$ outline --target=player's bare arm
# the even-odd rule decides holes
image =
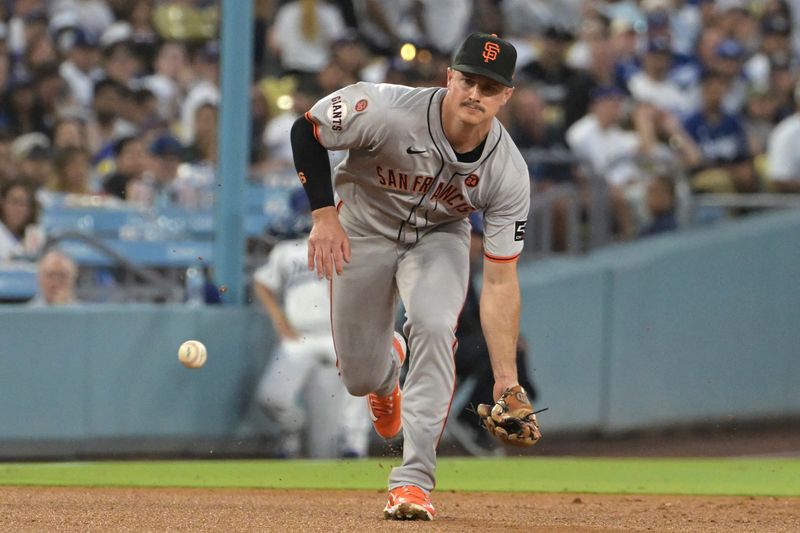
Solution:
[[[256,282],[253,285],[256,296],[259,300],[270,318],[275,329],[281,339],[285,340],[297,338],[298,334],[290,324],[278,299],[272,291],[261,283]]]
[[[480,310],[481,323],[489,351],[495,383],[493,393],[494,400],[498,399],[505,389],[518,385],[516,357],[516,348],[519,329],[520,303],[520,293],[518,281],[516,261],[500,263],[484,259],[483,284],[481,291]]]
[[[319,141],[314,124],[308,116],[298,118],[291,129],[291,140],[295,165],[300,180],[308,196],[312,212],[313,227],[309,236],[308,257],[308,270],[316,270],[319,277],[332,278],[334,270],[342,275],[344,263],[350,261],[350,246],[348,238],[338,219],[338,214],[334,206],[334,199],[330,165],[327,150]]]

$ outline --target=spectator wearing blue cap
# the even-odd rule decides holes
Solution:
[[[184,147],[176,138],[169,134],[162,134],[153,140],[149,146],[148,151],[150,156],[148,166],[141,179],[132,184],[133,189],[130,194],[131,200],[149,207],[165,207],[192,203],[187,197],[187,192],[178,179],[179,167],[183,161]]]
[[[710,65],[706,65],[706,69],[712,69],[726,77],[729,83],[728,90],[724,98],[723,105],[726,111],[733,114],[739,114],[743,109],[746,99],[749,83],[743,68],[744,63],[747,58],[747,50],[739,41],[732,39],[722,39],[714,49],[714,62]]]
[[[684,127],[698,147],[702,155],[701,161],[692,171],[691,185],[695,192],[756,192],[759,187],[747,138],[742,122],[738,116],[727,112],[724,107],[724,99],[730,84],[728,77],[721,72],[709,71],[704,74],[702,85],[702,97],[700,109],[685,120]]]

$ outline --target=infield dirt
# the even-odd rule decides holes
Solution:
[[[618,532],[641,531],[674,532],[800,532],[800,498],[744,497],[622,496],[582,494],[518,494],[433,492],[439,515],[435,522],[390,522],[383,520],[381,511],[386,499],[383,491],[244,490],[236,489],[157,489],[0,487],[0,531],[65,531],[98,532],[117,531],[322,532],[367,532],[376,533],[402,531],[473,532]]]

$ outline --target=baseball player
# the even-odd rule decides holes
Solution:
[[[281,440],[278,455],[286,458],[299,456],[301,449],[300,434],[304,427],[306,415],[299,402],[299,396],[315,369],[327,366],[332,368],[336,358],[331,332],[329,290],[327,281],[320,279],[306,268],[308,235],[301,238],[281,241],[271,250],[267,263],[254,273],[254,291],[269,316],[281,340],[273,359],[257,388],[257,399],[262,406],[280,426]],[[365,457],[367,453],[369,429],[368,415],[362,399],[351,395],[342,386],[340,393],[342,413],[338,428],[337,443],[339,457],[347,458]],[[290,201],[295,218],[309,218],[308,199],[301,188],[291,196]]]
[[[387,439],[403,432],[403,462],[390,473],[384,518],[430,520],[437,514],[429,496],[435,484],[436,449],[443,431],[454,389],[455,328],[466,293],[469,268],[469,212],[483,210],[485,222],[485,253],[481,313],[493,371],[497,420],[486,428],[515,442],[533,443],[539,437],[534,415],[518,383],[515,360],[520,301],[516,262],[521,252],[529,204],[529,178],[525,162],[495,115],[510,99],[517,52],[510,43],[489,34],[468,35],[447,72],[447,88],[414,88],[385,84],[355,83],[324,98],[293,124],[291,135],[295,165],[311,204],[313,224],[307,251],[308,268],[331,280],[331,317],[339,371],[347,388],[353,395],[366,396],[376,433]],[[335,199],[326,150],[347,150],[347,157],[335,168]],[[407,310],[402,335],[393,332],[395,305],[398,294]],[[408,353],[404,337],[408,339],[409,368],[401,391],[398,373]],[[513,413],[517,426],[501,428],[508,413]]]

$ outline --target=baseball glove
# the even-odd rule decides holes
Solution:
[[[476,411],[483,426],[488,432],[502,443],[520,447],[526,447],[534,445],[542,437],[535,414],[524,390],[521,386],[517,385],[506,389],[494,405],[478,404]]]

